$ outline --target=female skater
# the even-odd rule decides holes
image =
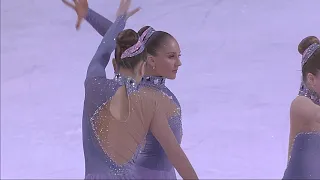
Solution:
[[[142,34],[147,28],[152,29],[153,33],[149,40],[146,42],[145,49],[147,56],[147,63],[145,75],[141,81],[140,86],[149,88],[154,91],[163,93],[171,98],[175,105],[171,110],[176,112],[174,116],[168,117],[170,126],[177,140],[181,145],[182,135],[181,108],[178,100],[174,94],[165,86],[165,79],[175,79],[179,66],[181,66],[180,55],[180,48],[178,43],[172,35],[162,31],[155,31],[150,27],[147,26],[140,29],[138,34]],[[144,179],[176,179],[174,168],[165,153],[163,148],[154,136],[154,133],[149,131],[146,138],[147,143],[139,154],[135,162],[138,166],[137,170],[140,171]]]
[[[291,105],[290,114],[290,125],[289,154],[288,164],[283,179],[320,179],[320,105],[320,73],[319,75],[320,67],[320,46],[319,39],[313,36],[309,36],[301,41],[298,48],[299,51],[302,55],[302,81],[299,93],[299,96],[294,99]]]
[[[120,142],[128,140],[129,136],[123,136],[116,139],[112,130],[116,125],[111,123],[123,118],[117,115],[121,112],[125,114],[125,109],[121,107],[116,110],[115,108],[120,106],[121,96],[125,91],[133,91],[135,88],[134,84],[127,83],[135,80],[131,78],[127,78],[111,80],[106,78],[105,69],[108,63],[109,58],[116,45],[114,40],[117,34],[124,29],[126,18],[133,14],[134,11],[127,13],[130,3],[127,1],[121,1],[121,3],[117,13],[117,19],[112,25],[106,33],[97,51],[91,61],[88,67],[85,83],[85,96],[83,116],[82,126],[84,155],[85,157],[85,179],[102,179],[135,178],[130,167],[130,162],[133,155],[118,148]],[[100,107],[102,109],[107,108],[111,110],[107,113],[102,113],[96,110]],[[104,115],[107,120],[103,121],[100,120]],[[109,123],[110,127],[106,127],[106,123]],[[138,149],[137,147],[133,147],[133,150]],[[138,75],[136,80],[139,80]],[[140,63],[137,67],[142,65]],[[107,145],[112,145],[111,147]]]
[[[171,107],[175,114],[172,116],[168,117],[170,126],[179,144],[181,143],[182,135],[182,128],[180,104],[175,96],[165,85],[165,79],[175,79],[179,66],[181,66],[179,45],[173,36],[163,31],[155,31],[151,28],[145,27],[139,31],[139,36],[148,29],[153,33],[145,45],[145,50],[147,54],[146,76],[142,80],[139,87],[145,87],[155,92],[160,92],[171,98],[175,106]],[[155,132],[149,131],[146,138],[146,143],[135,161],[136,169],[141,175],[141,179],[176,179],[176,177],[173,165],[177,168],[176,164],[168,156],[165,152],[165,147],[161,146],[161,142],[155,136]],[[77,11],[77,9],[85,9],[89,13],[81,17],[86,19],[100,35],[104,36],[110,25],[110,21],[92,10],[84,3],[83,4],[79,3],[77,8],[73,8]],[[78,16],[79,18],[79,13],[77,12]]]
[[[167,120],[170,117],[174,117],[180,113],[175,110],[177,105],[172,100],[169,96],[165,95],[160,91],[156,91],[148,87],[141,87],[138,91],[137,84],[142,77],[144,66],[142,60],[145,59],[145,44],[154,31],[150,28],[143,32],[140,36],[132,30],[125,30],[118,35],[115,57],[120,72],[113,81],[106,79],[104,69],[110,57],[113,46],[113,40],[118,30],[123,29],[121,18],[108,28],[104,37],[101,44],[90,65],[88,72],[94,74],[87,77],[86,84],[86,102],[91,101],[85,105],[85,113],[88,108],[94,109],[99,107],[97,111],[92,115],[84,115],[83,129],[84,139],[84,148],[86,160],[86,174],[87,178],[134,178],[141,179],[145,177],[140,167],[136,169],[137,166],[132,166],[132,158],[148,131],[153,134],[153,138],[161,145],[163,150],[180,174],[185,179],[197,179],[197,176],[186,156],[182,150],[174,134],[169,125],[173,125]],[[74,5],[68,4],[75,9]],[[149,179],[157,178],[153,176]],[[145,146],[148,147],[148,141]]]

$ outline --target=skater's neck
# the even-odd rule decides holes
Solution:
[[[140,82],[142,78],[142,76],[136,75],[138,74],[133,71],[134,70],[129,69],[121,68],[119,70],[119,74],[123,76],[129,77],[133,79],[137,82]]]

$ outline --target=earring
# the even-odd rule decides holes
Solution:
[[[156,67],[152,67],[153,71],[155,68]]]

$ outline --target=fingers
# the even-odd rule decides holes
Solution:
[[[75,5],[70,2],[67,0],[62,0],[63,3],[67,6],[73,9],[75,9]]]
[[[84,5],[88,5],[88,1],[86,0],[78,0],[78,3]]]
[[[77,0],[73,0],[74,4],[77,5],[79,1]]]
[[[139,11],[140,11],[141,8],[139,7],[134,9],[130,11],[128,11],[130,6],[131,6],[132,0],[121,0],[120,3],[120,5],[118,11],[118,15],[121,14],[126,13],[126,17],[128,18],[133,15]]]
[[[128,10],[130,6],[132,1],[130,0],[125,0],[126,2],[126,7]]]
[[[62,0],[63,3],[69,7],[75,10],[76,10],[77,5],[79,5],[79,0],[73,0],[73,3],[75,4],[73,4],[67,0]],[[80,26],[83,20],[83,18],[78,16],[78,18],[75,26],[78,31],[80,28]]]
[[[131,0],[125,0],[124,8],[127,12],[131,4]]]
[[[124,3],[125,0],[120,0],[119,9],[123,7]]]
[[[141,7],[138,7],[134,9],[129,12],[128,11],[127,17],[130,17],[137,13],[137,12],[141,10]]]
[[[76,30],[79,30],[80,28],[80,26],[83,20],[83,18],[78,17],[77,22],[75,28],[76,26]]]

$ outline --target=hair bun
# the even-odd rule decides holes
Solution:
[[[315,43],[320,44],[320,43],[319,39],[315,36],[309,36],[305,38],[299,43],[298,48],[298,52],[301,54],[303,54],[306,49],[311,45]]]
[[[119,48],[120,48],[122,52],[124,51],[135,44],[136,43],[137,43],[139,37],[137,33],[133,30],[131,29],[127,29],[121,32],[120,32],[116,39],[116,43]]]
[[[140,37],[143,33],[145,31],[150,27],[152,26],[146,26],[142,27],[138,32],[138,34]]]

